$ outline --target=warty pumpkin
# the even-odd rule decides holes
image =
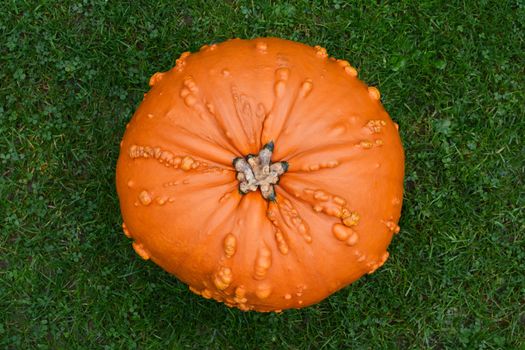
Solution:
[[[324,48],[275,38],[260,38],[251,40],[234,39],[219,44],[205,45],[196,53],[184,52],[169,71],[152,75],[149,83],[151,87],[127,127],[117,165],[116,182],[126,236],[133,240],[133,248],[144,259],[150,259],[188,285],[192,292],[243,310],[272,311],[302,307],[316,303],[362,276],[373,272],[388,259],[388,244],[397,232],[402,203],[404,156],[397,126],[382,107],[379,91],[358,80],[356,69],[346,61],[329,57]]]

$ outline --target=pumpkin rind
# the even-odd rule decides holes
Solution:
[[[129,124],[122,141],[117,167],[117,188],[124,224],[124,233],[133,240],[133,246],[141,257],[151,260],[189,285],[190,290],[206,298],[212,298],[243,310],[271,311],[303,307],[317,302],[362,276],[379,268],[389,258],[386,250],[394,234],[399,232],[398,222],[401,211],[404,169],[404,155],[397,127],[381,105],[379,91],[357,80],[357,71],[346,61],[329,58],[325,49],[276,38],[260,38],[251,40],[234,39],[220,44],[205,45],[195,54],[183,53],[171,70],[154,74],[150,80],[151,87]],[[241,194],[233,159],[257,153],[272,141],[274,145],[271,162],[286,162],[288,167],[274,186],[276,198],[264,199],[259,190]]]

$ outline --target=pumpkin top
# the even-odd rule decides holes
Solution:
[[[357,80],[357,71],[346,61],[329,58],[325,49],[276,38],[260,38],[251,40],[234,39],[220,44],[205,45],[195,54],[183,53],[170,71],[153,74],[150,80],[151,87],[128,126],[121,144],[121,151],[117,166],[117,187],[124,223],[124,233],[134,240],[133,246],[139,255],[156,263],[188,284],[195,293],[246,310],[270,311],[305,306],[317,302],[365,274],[375,271],[389,257],[386,249],[396,232],[401,209],[404,166],[404,156],[397,128],[381,105],[379,91]]]

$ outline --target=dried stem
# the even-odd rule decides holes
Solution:
[[[239,189],[240,193],[245,194],[260,189],[263,198],[271,201],[275,201],[275,194],[274,185],[278,183],[279,177],[287,171],[288,167],[288,163],[284,161],[272,163],[271,158],[274,148],[273,142],[270,142],[262,147],[258,155],[250,154],[244,158],[238,157],[233,160],[233,165],[237,173],[237,179],[239,182]]]

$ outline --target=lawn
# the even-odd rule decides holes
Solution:
[[[10,349],[41,348],[64,349],[349,349],[414,348],[521,349],[525,347],[525,1],[354,1],[305,1],[283,2],[245,1],[38,1],[8,0],[0,15],[0,347]],[[233,37],[250,38],[261,36],[276,36],[326,47],[330,55],[350,61],[358,69],[360,78],[380,89],[384,106],[399,126],[406,154],[405,195],[399,233],[389,248],[391,257],[383,267],[311,308],[266,314],[243,312],[194,295],[187,287],[152,263],[138,258],[121,229],[121,218],[115,188],[115,167],[125,126],[148,89],[148,79],[153,73],[170,69],[180,53]]]

